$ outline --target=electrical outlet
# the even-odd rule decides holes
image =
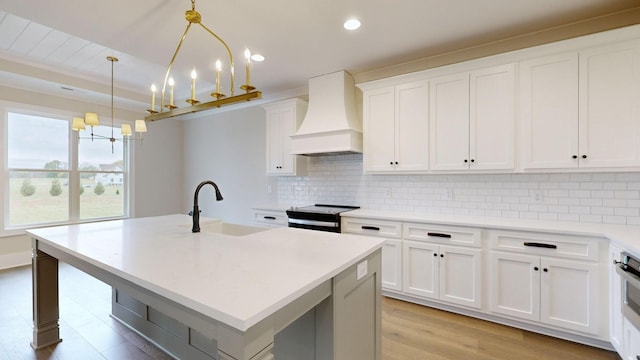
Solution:
[[[451,189],[445,189],[444,192],[444,199],[447,200],[453,200],[453,190]]]
[[[366,276],[368,272],[368,261],[366,260],[357,265],[357,279],[355,280],[359,280]]]
[[[538,203],[542,202],[542,191],[540,190],[532,190],[531,193],[531,201],[534,203]]]

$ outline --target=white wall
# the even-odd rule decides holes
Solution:
[[[264,109],[260,105],[237,110],[218,113],[213,110],[203,117],[184,121],[184,199],[188,199],[184,209],[185,213],[192,209],[195,189],[201,181],[212,180],[218,185],[224,198],[221,202],[216,203],[213,188],[208,185],[201,190],[199,198],[199,207],[203,216],[219,218],[229,222],[251,224],[251,207],[257,205],[275,201],[275,195],[267,193],[267,185],[276,181],[266,176],[266,125]]]
[[[303,205],[315,203],[329,203],[355,205],[372,209],[438,214],[454,214],[466,216],[480,216],[616,224],[640,225],[640,172],[620,173],[509,174],[501,175],[362,175],[362,154],[310,157],[308,177],[278,177],[278,202],[295,205]],[[453,191],[453,200],[446,199],[446,190]],[[542,195],[540,201],[534,201],[535,191]]]
[[[147,123],[148,133],[144,135],[142,143],[135,143],[133,176],[135,185],[133,191],[134,204],[133,216],[138,217],[156,216],[183,212],[184,204],[186,200],[183,196],[183,180],[184,176],[183,163],[183,136],[182,132],[183,122],[171,119]]]

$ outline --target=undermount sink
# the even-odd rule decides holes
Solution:
[[[214,220],[210,221],[200,221],[200,228],[201,232],[209,232],[222,234],[232,236],[243,236],[259,232],[265,231],[270,229],[244,225],[224,222],[219,220]]]

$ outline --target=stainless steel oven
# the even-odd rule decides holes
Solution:
[[[340,214],[344,212],[354,210],[360,208],[356,206],[336,205],[317,204],[312,206],[298,207],[293,207],[286,211],[288,218],[288,226],[298,228],[329,232],[341,233],[341,219]]]
[[[621,276],[622,282],[622,312],[625,317],[638,328],[640,328],[640,260],[625,252],[621,253],[621,260],[616,269],[617,273]]]

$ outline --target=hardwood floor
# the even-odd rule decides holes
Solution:
[[[616,353],[489,322],[397,300],[383,297],[382,316],[382,360],[428,359],[433,360],[475,359],[482,360],[486,359],[551,360],[559,359],[566,360],[610,360],[620,359]]]
[[[29,345],[32,336],[31,283],[31,270],[30,266],[0,271],[0,360],[72,360],[87,360],[98,359],[129,360],[172,359],[150,343],[109,317],[110,310],[111,287],[68,265],[60,263],[60,322],[62,343],[35,352]],[[619,359],[614,353],[492,323],[383,297],[382,340],[383,360],[420,360],[501,359],[538,360],[543,359],[582,360]]]

